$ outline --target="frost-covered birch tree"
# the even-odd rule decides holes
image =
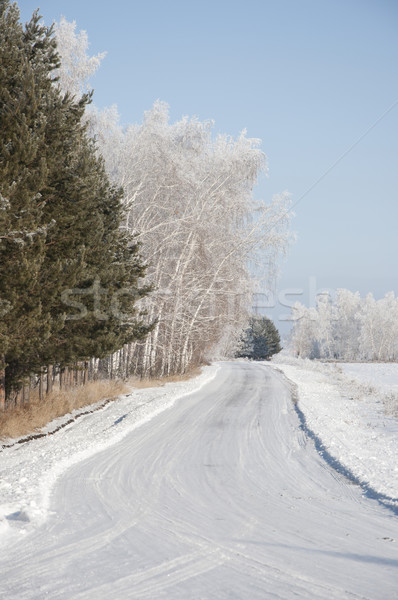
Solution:
[[[128,212],[124,227],[135,235],[147,265],[147,282],[153,286],[153,294],[141,302],[149,321],[157,324],[144,342],[135,344],[129,350],[133,371],[145,376],[181,373],[209,358],[231,352],[248,320],[255,284],[252,264],[264,273],[271,273],[278,255],[285,250],[288,238],[289,198],[286,193],[276,196],[269,203],[253,201],[253,188],[260,173],[267,171],[266,159],[257,140],[247,138],[244,132],[235,139],[228,136],[213,134],[214,123],[186,117],[175,123],[169,123],[168,106],[158,101],[144,116],[143,123],[122,129],[119,125],[116,107],[100,112],[92,109],[90,119],[90,132],[96,136],[99,150],[104,157],[108,175],[114,183],[124,188],[124,201]],[[83,78],[77,69],[74,89],[82,89]],[[69,53],[75,44],[69,43],[59,46]],[[85,46],[83,62],[88,60]]]
[[[360,353],[363,358],[369,360],[385,360],[389,361],[398,359],[398,299],[394,297],[394,293],[390,292],[377,302],[370,293],[363,302],[361,311],[358,316],[361,326],[359,340]]]
[[[294,308],[294,325],[291,336],[291,345],[296,354],[304,358],[314,358],[348,360],[393,361],[398,360],[398,301],[393,292],[386,294],[384,298],[376,301],[371,293],[361,300],[359,293],[354,293],[344,289],[338,289],[334,301],[319,298],[316,307],[307,308],[298,303]]]
[[[88,54],[88,49],[89,45],[87,33],[83,30],[76,32],[76,21],[69,22],[63,16],[59,23],[55,24],[55,33],[57,41],[57,48],[58,52],[63,59],[57,71],[58,82],[63,92],[68,92],[78,98],[90,91],[89,80],[97,70],[106,54],[106,51],[90,57]]]
[[[284,250],[287,239],[286,227],[289,201],[287,194],[278,195],[268,204],[253,201],[252,190],[260,172],[266,170],[266,160],[257,140],[248,139],[243,132],[237,139],[212,135],[212,123],[185,118],[173,124],[169,124],[167,104],[156,102],[153,108],[145,114],[142,125],[129,127],[124,133],[118,126],[115,113],[97,115],[94,127],[99,131],[98,140],[113,180],[123,186],[129,211],[126,227],[136,234],[148,266],[148,278],[155,290],[150,299],[145,300],[148,318],[157,320],[156,326],[144,344],[137,344],[134,353],[136,369],[146,375],[155,373],[161,375],[184,371],[190,366],[201,363],[216,352],[223,353],[232,345],[247,321],[254,285],[249,269],[249,261],[261,261],[264,269],[273,263],[276,253]]]
[[[344,360],[356,360],[360,355],[359,348],[360,326],[359,316],[361,313],[361,298],[358,292],[354,293],[345,289],[337,289],[334,307],[335,318],[333,324],[333,332],[335,355]]]
[[[308,308],[297,301],[293,307],[293,314],[294,326],[291,335],[291,346],[296,356],[303,358],[318,358],[317,337],[318,316],[315,308]]]

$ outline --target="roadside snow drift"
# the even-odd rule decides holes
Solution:
[[[398,511],[398,421],[395,416],[398,412],[398,364],[330,364],[280,357],[273,361],[273,366],[281,370],[297,387],[297,405],[303,416],[307,427],[317,438],[321,444],[321,451],[326,452],[331,462],[339,462],[353,480],[360,482],[370,495],[380,495],[385,502]]]
[[[83,409],[72,414],[77,420],[61,429],[55,434],[21,444],[13,444],[11,440],[1,447],[0,458],[0,545],[10,543],[9,534],[23,535],[41,523],[47,516],[51,491],[56,480],[71,466],[107,448],[121,440],[135,429],[170,407],[179,399],[199,389],[215,376],[218,366],[203,367],[202,374],[191,380],[167,384],[163,387],[134,390],[102,408],[98,402],[99,408],[96,412],[79,417]],[[70,419],[71,415],[67,415],[48,425],[44,430],[50,432]]]

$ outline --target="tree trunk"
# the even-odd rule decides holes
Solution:
[[[23,392],[22,388],[16,392],[15,399],[15,405],[16,407],[24,405],[23,404]]]
[[[30,383],[30,378],[28,382],[29,383],[24,384],[23,389],[23,403],[25,404],[30,402],[30,392],[31,388]]]
[[[82,363],[78,361],[77,366],[76,379],[76,383],[79,387],[82,383]]]
[[[42,368],[40,369],[39,386],[39,398],[40,402],[43,402],[44,398],[44,369]]]
[[[52,365],[48,365],[47,368],[47,382],[46,393],[49,394],[52,392],[53,386],[53,367]]]
[[[88,361],[84,361],[83,381],[83,385],[86,385],[88,381],[89,373],[89,363]]]
[[[129,343],[127,347],[126,366],[126,376],[127,380],[130,376],[130,372],[131,354],[131,343]]]
[[[4,365],[5,361],[5,357],[1,355],[0,360],[0,411],[4,411],[5,409],[6,396],[5,393],[5,369]]]

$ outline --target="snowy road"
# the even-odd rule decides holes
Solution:
[[[373,500],[362,497],[361,489],[347,482],[324,462],[301,430],[283,375],[259,363],[223,363],[213,381],[139,428],[117,444],[72,467],[55,485],[49,519],[37,530],[3,551],[0,557],[0,598],[5,600],[78,599],[90,600],[159,599],[175,600],[270,599],[356,599],[389,600],[398,598],[398,518]]]

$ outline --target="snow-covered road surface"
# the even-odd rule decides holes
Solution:
[[[186,397],[109,448],[70,468],[56,483],[51,500],[51,515],[37,530],[0,551],[0,598],[7,600],[76,599],[93,600],[156,599],[178,600],[351,599],[396,600],[398,596],[398,519],[392,512],[362,495],[361,489],[331,469],[323,460],[301,430],[288,385],[283,375],[262,364],[235,362],[222,364],[215,378],[196,393]]]

